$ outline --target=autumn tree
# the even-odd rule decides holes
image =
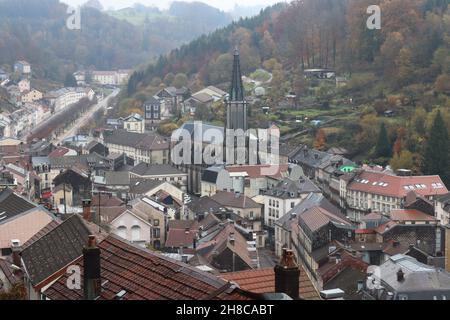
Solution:
[[[327,140],[325,131],[323,129],[319,129],[317,133],[314,144],[314,148],[318,150],[322,151],[325,149]]]
[[[389,163],[391,167],[395,170],[403,169],[412,170],[414,166],[414,162],[413,155],[410,151],[406,150],[404,150],[400,152],[402,153],[395,154],[394,156]]]

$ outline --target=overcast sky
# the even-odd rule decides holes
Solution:
[[[284,2],[285,0],[221,0],[200,0],[200,2],[203,2],[226,11],[233,9],[234,5],[238,4],[242,6],[248,6],[261,5],[268,6],[280,2]],[[157,6],[160,8],[167,8],[173,0],[100,0],[103,5],[106,9],[113,7],[117,9],[131,6],[137,2],[149,6]],[[74,6],[82,4],[86,2],[86,0],[59,0]],[[194,2],[189,0],[181,0],[188,2]]]

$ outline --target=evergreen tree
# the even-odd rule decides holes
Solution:
[[[450,147],[450,141],[449,134],[442,117],[440,111],[437,112],[433,125],[430,131],[428,140],[424,149],[422,170],[425,175],[439,175],[447,186],[450,186],[450,155],[449,151]]]
[[[386,158],[391,156],[392,152],[391,144],[389,140],[385,124],[381,123],[380,129],[377,141],[375,152],[376,157],[386,157]]]
[[[65,78],[64,85],[66,87],[77,87],[77,81],[73,74],[69,73],[67,73]]]

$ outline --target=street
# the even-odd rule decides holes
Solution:
[[[61,144],[66,138],[76,135],[79,129],[85,124],[93,117],[95,113],[102,109],[106,108],[108,103],[109,99],[117,96],[120,91],[119,89],[115,89],[111,94],[102,100],[96,105],[92,107],[89,111],[82,115],[69,130],[65,131],[65,133],[53,140],[53,144],[57,145]]]

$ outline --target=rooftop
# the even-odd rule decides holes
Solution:
[[[164,138],[159,135],[155,133],[139,133],[129,132],[122,130],[115,130],[109,134],[105,134],[104,140],[106,144],[110,144],[117,145],[133,147],[133,148],[145,150],[164,150],[169,149],[169,144]]]
[[[411,221],[420,222],[436,222],[437,220],[436,218],[418,210],[412,209],[398,209],[396,210],[392,210],[390,214],[390,216],[391,220],[399,222]]]
[[[304,194],[315,193],[321,193],[321,190],[309,179],[305,177],[294,181],[289,178],[286,178],[281,181],[275,186],[266,193],[269,196],[285,199],[296,198],[302,197],[300,196]]]
[[[261,208],[261,205],[257,203],[250,198],[244,195],[240,194],[231,193],[231,192],[220,191],[211,197],[210,198],[215,201],[221,205],[225,207],[229,207],[246,209],[255,208]]]
[[[224,273],[219,276],[223,279],[237,283],[241,289],[255,293],[263,294],[264,293],[275,293],[275,273],[273,268],[268,269],[256,270],[243,271],[231,273]],[[301,299],[308,300],[320,300],[320,296],[304,269],[301,267],[299,285],[299,295]]]
[[[178,175],[182,175],[186,174],[176,168],[168,164],[153,164],[141,163],[137,165],[130,171],[133,174],[140,176],[157,176]]]
[[[114,235],[110,235],[98,244],[101,252],[101,268],[102,288],[100,300],[114,300],[118,292],[125,291],[124,300],[247,300],[248,296],[219,278],[193,267],[142,248],[129,243]],[[45,291],[45,295],[52,300],[83,300],[83,284],[81,290],[72,290],[67,288],[67,275],[63,275],[58,281]],[[74,262],[82,268],[84,260],[80,257]]]
[[[439,176],[395,176],[380,172],[368,171],[360,171],[349,184],[348,189],[358,191],[387,196],[402,198],[406,197],[409,192],[414,191],[421,196],[436,196],[446,194],[449,192]]]

